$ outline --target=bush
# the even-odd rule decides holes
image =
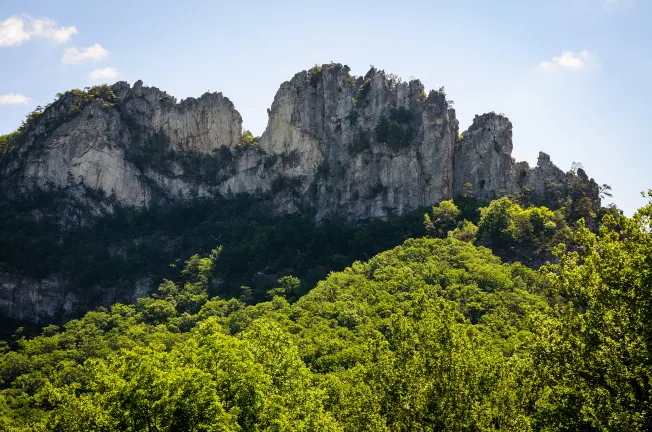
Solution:
[[[448,237],[449,236],[458,240],[468,242],[473,242],[477,235],[478,227],[474,224],[464,219],[456,228],[448,233]]]
[[[323,67],[316,64],[315,65],[315,66],[309,70],[308,74],[310,83],[313,87],[317,87],[318,84],[322,76],[323,71]]]
[[[380,182],[369,188],[367,195],[367,198],[371,199],[375,198],[380,195],[386,193],[387,189],[387,187],[381,183]]]
[[[359,113],[354,109],[352,109],[346,117],[350,125],[354,125],[357,121],[359,117]]]
[[[364,99],[368,93],[371,87],[371,83],[372,79],[371,77],[368,77],[362,84],[359,88],[359,92],[360,98]]]
[[[411,127],[410,122],[413,116],[409,109],[402,107],[397,108],[393,108],[390,112],[389,118],[382,116],[379,120],[375,128],[375,137],[377,141],[385,143],[395,151],[405,147],[409,146],[415,134],[415,130]]]
[[[13,149],[13,144],[22,134],[22,132],[18,130],[11,133],[0,136],[0,155],[8,152]]]
[[[461,213],[457,206],[453,202],[452,200],[444,200],[437,205],[432,207],[432,217],[426,213],[424,216],[424,224],[427,232],[432,236],[444,238],[449,234],[447,233],[456,227],[458,218],[460,217]]]
[[[545,207],[531,207],[524,209],[516,202],[507,197],[503,197],[490,203],[488,207],[481,209],[481,217],[478,227],[478,241],[482,244],[493,248],[499,251],[516,247],[517,253],[526,254],[532,257],[543,254],[550,254],[553,247],[567,239],[569,230],[562,214],[553,212]]]
[[[358,129],[354,135],[352,142],[348,146],[348,150],[350,155],[354,156],[359,154],[371,147],[371,142],[370,135],[369,131]]]
[[[239,149],[243,149],[251,147],[256,146],[257,144],[256,140],[252,133],[248,130],[243,130],[239,135],[237,147]]]

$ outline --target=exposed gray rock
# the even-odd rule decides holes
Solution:
[[[513,173],[516,165],[511,155],[513,147],[512,140],[512,124],[505,116],[489,113],[475,118],[470,128],[461,134],[455,146],[455,173],[453,189],[456,194],[464,192],[465,184],[469,182],[472,186],[474,195],[485,200],[490,200],[502,195],[514,192],[516,179]]]
[[[526,162],[516,163],[512,157],[512,124],[506,117],[492,113],[477,116],[470,128],[459,136],[458,122],[442,91],[427,94],[418,79],[406,83],[373,68],[363,77],[353,77],[346,65],[330,64],[299,73],[281,85],[268,112],[268,124],[263,134],[251,146],[241,140],[242,120],[232,103],[219,92],[179,101],[160,90],[137,81],[133,86],[121,81],[110,87],[119,99],[114,104],[100,99],[80,104],[80,92],[67,92],[32,123],[17,149],[0,158],[0,199],[30,198],[36,191],[57,191],[63,194],[63,205],[44,211],[58,213],[66,227],[92,224],[94,217],[112,213],[118,207],[144,208],[156,204],[245,193],[259,195],[277,215],[309,210],[317,221],[338,217],[353,220],[383,217],[430,205],[464,192],[467,182],[477,197],[486,201],[506,194],[529,192],[536,203],[568,194],[570,178],[541,153],[536,167],[531,169]],[[80,300],[65,289],[66,283],[57,277],[37,280],[21,277],[1,272],[0,312],[7,316],[36,320],[78,308]],[[107,293],[103,303],[132,298],[149,290],[134,288],[138,294]],[[30,216],[40,218],[38,210]]]
[[[87,296],[70,292],[68,282],[62,277],[55,275],[42,279],[38,279],[22,275],[4,266],[0,266],[0,309],[2,316],[29,322],[37,322],[71,317],[93,306],[102,305],[108,306],[118,302],[127,303],[134,303],[136,299],[144,297],[150,294],[154,288],[153,280],[149,278],[140,279],[132,286],[118,286],[107,289],[100,290],[95,287],[89,287],[88,292],[95,295]],[[96,293],[100,293],[100,298],[95,298]]]
[[[15,159],[0,170],[0,179],[15,196],[58,187],[76,191],[75,198],[83,202],[85,190],[100,192],[122,206],[144,207],[161,200],[178,200],[243,193],[272,195],[273,210],[279,213],[291,213],[307,207],[314,208],[316,220],[333,217],[362,219],[385,216],[393,212],[401,213],[452,196],[453,155],[458,123],[442,95],[432,91],[426,98],[423,85],[417,80],[406,83],[391,79],[384,72],[373,69],[364,77],[352,77],[347,66],[325,64],[322,70],[303,71],[281,86],[270,109],[268,126],[253,148],[238,147],[242,120],[230,101],[220,94],[206,94],[198,99],[186,99],[180,103],[160,90],[137,83],[132,87],[122,82],[111,87],[121,100],[113,107],[98,99],[50,131],[47,126],[66,116],[74,102],[65,97],[42,116]],[[198,176],[200,169],[191,163],[199,157],[208,160],[207,175]],[[101,202],[91,205],[96,213],[111,212],[113,206]],[[170,156],[160,164],[152,162],[161,155]],[[377,133],[378,124],[386,125],[384,133]]]
[[[453,191],[455,195],[464,193],[466,184],[470,184],[475,196],[486,201],[508,195],[529,194],[531,202],[542,204],[553,205],[560,199],[572,194],[571,188],[574,176],[563,171],[551,162],[550,156],[540,151],[536,167],[531,168],[527,162],[516,162],[511,155],[513,147],[512,138],[512,124],[504,115],[489,113],[475,118],[470,128],[461,134],[455,147],[454,174]],[[587,184],[587,189],[594,201],[599,201],[597,184],[580,169],[577,173],[582,183]]]

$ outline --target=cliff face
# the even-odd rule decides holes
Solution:
[[[314,210],[316,220],[333,217],[356,219],[379,217],[436,202],[452,196],[453,155],[458,126],[454,111],[448,107],[444,97],[434,91],[427,96],[420,81],[404,83],[391,79],[382,72],[372,70],[364,77],[351,77],[348,67],[326,64],[322,69],[299,73],[290,81],[282,84],[269,111],[269,124],[257,143],[240,145],[241,119],[231,102],[220,94],[210,94],[178,103],[159,89],[144,87],[140,81],[130,88],[126,83],[118,83],[111,87],[118,99],[114,106],[99,99],[90,102],[74,115],[68,113],[75,102],[72,95],[67,95],[37,119],[11,161],[2,167],[0,177],[10,195],[25,195],[37,190],[66,189],[78,200],[87,200],[94,191],[113,199],[92,203],[95,213],[110,212],[113,205],[141,207],[157,202],[242,193],[266,194],[277,213],[291,213],[309,207]]]
[[[30,123],[13,145],[14,149],[0,157],[0,200],[28,199],[38,192],[57,193],[65,204],[37,211],[30,216],[39,217],[42,212],[58,214],[66,228],[91,224],[95,216],[111,214],[119,207],[138,208],[243,193],[259,196],[276,215],[308,211],[316,221],[337,217],[354,220],[382,217],[435,203],[464,192],[470,184],[476,197],[486,200],[527,190],[534,202],[544,202],[550,194],[567,194],[568,180],[566,174],[551,163],[548,156],[541,153],[537,166],[531,169],[526,162],[516,163],[512,157],[512,125],[506,117],[492,113],[476,117],[471,127],[460,135],[455,114],[442,91],[426,91],[418,80],[403,82],[372,68],[364,77],[352,77],[347,66],[329,64],[296,74],[290,81],[282,84],[273,101],[264,133],[253,142],[242,135],[242,119],[231,102],[220,93],[178,101],[161,90],[136,82],[132,87],[122,81],[99,93],[74,91],[66,93]],[[53,316],[78,301],[67,295],[64,282],[53,280],[33,280],[1,272],[0,312],[8,316],[26,317]],[[139,287],[115,297],[124,301],[139,291]]]
[[[76,294],[67,289],[69,284],[65,277],[58,275],[52,275],[46,278],[36,278],[24,275],[0,265],[0,316],[30,322],[39,321],[43,319],[52,319],[56,317],[73,315],[81,311],[88,310],[98,305],[109,305],[120,302],[125,303],[133,303],[139,298],[147,296],[153,289],[153,281],[147,278],[140,279],[132,286],[115,286],[108,289],[100,289],[91,286],[84,295]]]
[[[242,120],[232,103],[221,94],[206,94],[198,99],[186,99],[180,103],[157,88],[144,87],[140,81],[132,87],[122,81],[111,87],[118,100],[113,104],[97,98],[75,112],[75,95],[67,94],[35,120],[22,145],[0,166],[0,179],[5,194],[13,196],[27,195],[36,190],[65,189],[72,198],[90,205],[94,214],[111,213],[113,205],[144,207],[153,203],[241,193],[266,195],[276,213],[290,213],[309,208],[313,210],[317,221],[334,217],[357,219],[380,217],[435,203],[463,192],[465,183],[471,183],[476,196],[486,199],[514,193],[526,185],[543,198],[546,183],[564,184],[565,174],[551,164],[544,154],[536,168],[512,161],[511,123],[503,116],[492,113],[476,117],[471,127],[458,137],[458,123],[443,94],[433,91],[427,95],[420,81],[400,82],[373,68],[363,77],[351,77],[348,67],[334,64],[302,72],[281,85],[271,107],[267,129],[255,143],[241,142]]]

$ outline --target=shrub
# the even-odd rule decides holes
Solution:
[[[354,125],[359,117],[359,113],[354,109],[350,111],[350,112],[346,117],[346,118],[349,122],[350,125]]]
[[[353,140],[348,146],[348,150],[351,155],[354,156],[370,148],[371,144],[370,136],[369,131],[358,129],[354,135]]]
[[[545,207],[537,207],[533,206],[523,209],[518,203],[507,197],[492,201],[488,207],[481,209],[481,218],[478,224],[478,241],[482,244],[497,249],[516,248],[521,249],[532,257],[542,253],[550,253],[557,244],[566,240],[569,229],[566,225],[563,215],[559,212],[556,213]]]
[[[71,92],[75,97],[75,102],[71,108],[71,113],[79,113],[82,109],[95,100],[100,100],[104,101],[104,108],[112,108],[119,100],[109,85],[104,84],[86,88],[85,91],[79,89],[75,89]]]
[[[398,75],[391,73],[388,75],[388,79],[391,85],[399,85],[402,83],[402,79]]]
[[[8,134],[0,136],[0,154],[6,153],[12,149],[12,145],[18,137],[19,138],[22,134],[22,132],[18,130]]]
[[[467,242],[471,242],[475,239],[477,234],[478,228],[475,224],[464,219],[456,228],[448,233],[448,236],[454,238],[458,240]]]
[[[310,69],[308,73],[310,82],[313,87],[317,87],[318,84],[323,72],[323,67],[316,64],[315,65],[314,67]]]
[[[410,144],[414,136],[415,132],[409,124],[412,118],[412,113],[405,107],[391,109],[389,118],[384,116],[379,119],[375,129],[375,137],[378,142],[383,142],[387,144],[394,150],[406,147]]]
[[[328,162],[329,161],[324,160],[317,168],[317,172],[316,173],[317,177],[326,178],[327,178],[330,172],[330,166]]]
[[[367,198],[374,198],[382,194],[386,193],[387,189],[387,187],[381,183],[379,182],[373,186],[369,189],[367,194]]]
[[[365,98],[369,91],[371,87],[371,83],[372,79],[371,77],[368,77],[359,88],[359,93],[361,98]]]
[[[432,236],[443,238],[447,236],[448,232],[455,228],[458,219],[461,213],[457,206],[453,202],[452,200],[444,200],[437,205],[432,207],[432,217],[426,213],[424,216],[424,225],[428,233]]]
[[[252,133],[248,130],[244,130],[244,131],[240,133],[238,140],[237,148],[242,149],[255,146],[257,145],[255,138]]]

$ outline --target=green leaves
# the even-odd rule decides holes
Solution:
[[[543,404],[538,420],[544,425],[556,423],[562,417],[567,423],[598,430],[648,430],[652,422],[650,411],[650,396],[652,392],[649,377],[652,372],[652,341],[649,323],[652,318],[651,303],[652,238],[649,216],[652,212],[652,203],[637,212],[633,218],[605,216],[598,234],[590,232],[581,222],[574,239],[580,247],[577,252],[564,253],[563,247],[556,249],[559,263],[547,265],[543,270],[552,292],[564,299],[550,317],[541,323],[535,348],[535,359],[545,385]]]
[[[445,239],[410,239],[400,246],[331,275],[292,304],[301,281],[290,275],[279,279],[272,301],[249,305],[240,300],[208,299],[206,292],[212,280],[219,248],[207,257],[193,256],[187,261],[179,282],[163,281],[157,293],[133,306],[120,305],[88,314],[61,327],[48,327],[40,337],[19,340],[0,357],[0,428],[8,430],[173,430],[290,430],[311,431],[476,430],[615,430],[642,431],[650,429],[652,318],[652,207],[651,203],[629,218],[607,214],[597,234],[580,223],[572,240],[575,248],[569,253],[562,244],[553,250],[558,261],[536,272],[520,264],[503,264],[490,250],[453,238],[472,228],[465,223]],[[547,222],[557,222],[553,213],[544,208],[523,209],[506,199],[483,211],[484,230],[497,229],[519,239],[526,235],[546,237]],[[460,214],[451,202],[434,209],[432,223],[453,223]]]
[[[460,217],[461,213],[457,206],[453,202],[452,200],[442,200],[439,204],[432,207],[432,217],[426,213],[424,216],[424,225],[428,234],[436,237],[443,238],[447,236],[448,232],[452,230],[456,227],[458,218]]]

